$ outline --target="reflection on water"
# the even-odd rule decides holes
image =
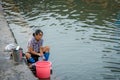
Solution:
[[[45,45],[50,45],[51,49],[51,56],[50,60],[52,61],[53,65],[54,77],[50,78],[53,80],[71,80],[75,79],[77,80],[81,79],[82,80],[119,80],[120,78],[120,57],[119,59],[120,53],[120,28],[119,24],[120,0],[65,0],[67,1],[59,0],[8,0],[4,0],[3,2],[3,6],[5,11],[5,15],[7,19],[10,24],[10,26],[15,34],[19,44],[25,47],[26,39],[31,36],[29,30],[33,30],[37,28],[41,28],[44,32]],[[21,40],[22,37],[22,42]]]

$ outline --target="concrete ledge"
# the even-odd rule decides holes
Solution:
[[[18,65],[13,67],[12,67],[5,71],[3,76],[6,76],[1,80],[37,80],[39,79],[35,78],[34,74],[33,76],[32,73],[28,68],[26,65]]]
[[[1,4],[0,5],[0,37],[1,35],[0,42],[0,47],[1,45],[0,54],[0,80],[38,80],[32,73],[26,64],[24,64],[14,65],[13,60],[11,60],[9,59],[10,55],[9,53],[5,52],[4,51],[5,46],[9,44],[10,43],[15,43],[15,41],[14,36],[13,36],[11,31],[6,20],[4,16],[3,10]]]

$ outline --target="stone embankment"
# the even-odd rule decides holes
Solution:
[[[14,37],[4,16],[3,9],[0,3],[0,80],[38,80],[32,73],[26,64],[24,63],[17,65],[14,64],[13,60],[8,57],[10,57],[10,53],[9,52],[5,52],[4,50],[5,46],[9,44],[10,43],[14,43],[16,42]]]

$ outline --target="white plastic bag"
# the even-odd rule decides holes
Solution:
[[[13,51],[11,50],[16,48],[16,45],[14,43],[10,43],[12,44],[8,44],[5,48],[5,51],[9,51],[7,52],[11,51]]]

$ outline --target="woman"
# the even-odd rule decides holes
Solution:
[[[34,34],[33,32],[33,36],[28,42],[28,50],[26,54],[25,54],[27,59],[29,63],[36,63],[34,62],[38,61],[39,56],[40,57],[43,57],[43,60],[47,61],[49,57],[49,52],[50,48],[47,46],[43,47],[43,38],[42,40],[43,32],[39,29],[38,28],[35,32]]]

